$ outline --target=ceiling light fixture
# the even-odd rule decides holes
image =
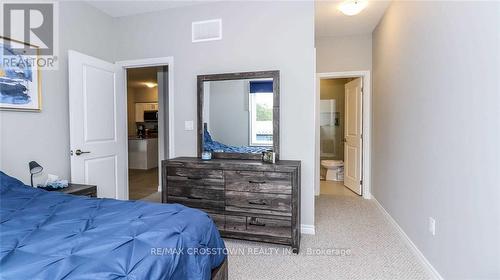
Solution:
[[[348,0],[341,3],[338,8],[340,11],[346,15],[351,16],[359,14],[368,4],[366,0]]]
[[[149,88],[153,88],[157,86],[157,84],[156,83],[148,82],[144,82],[146,83],[142,83]]]

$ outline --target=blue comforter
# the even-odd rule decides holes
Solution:
[[[214,152],[237,153],[260,153],[271,150],[271,147],[249,146],[235,146],[227,145],[212,139],[211,135],[205,127],[204,132],[204,151]]]
[[[40,190],[26,186],[21,182],[0,172],[0,279],[210,279],[212,270],[222,263],[225,257],[224,244],[213,222],[205,212],[175,204],[163,204],[90,198]]]

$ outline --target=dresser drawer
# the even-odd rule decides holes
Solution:
[[[168,196],[184,197],[192,199],[200,199],[213,200],[224,201],[224,191],[222,190],[199,187],[172,186],[168,187]]]
[[[276,194],[258,193],[231,191],[226,191],[225,194],[226,210],[231,211],[241,211],[250,213],[267,214],[287,216],[291,216],[291,195]]]
[[[205,169],[177,167],[167,166],[167,176],[171,176],[182,177],[195,181],[201,181],[205,180],[210,179],[214,182],[223,182],[223,171],[214,169]]]
[[[225,171],[224,174],[226,185],[226,190],[253,192],[273,193],[282,194],[291,194],[292,190],[291,173],[269,172],[241,171]]]
[[[262,218],[252,217],[247,217],[247,231],[251,233],[259,234],[276,236],[281,237],[291,237],[291,220],[283,220]]]
[[[212,219],[216,225],[219,230],[223,230],[225,226],[225,215],[221,214],[212,213],[208,211],[207,212],[207,213]]]
[[[265,235],[291,238],[291,221],[287,219],[273,219],[256,217],[244,216],[238,216],[226,215],[225,226],[225,231],[240,232],[245,232],[253,234]]]
[[[226,215],[225,224],[225,230],[232,231],[246,231],[246,217],[244,216],[238,216]]]
[[[224,210],[224,201],[222,200],[210,200],[202,198],[194,198],[190,197],[174,196],[168,195],[167,198],[167,203],[177,203],[193,208],[207,209],[220,210]]]
[[[167,183],[169,188],[174,187],[190,188],[197,187],[206,188],[204,189],[224,190],[224,183],[223,179],[200,178],[196,177],[189,177],[173,176],[167,175]]]

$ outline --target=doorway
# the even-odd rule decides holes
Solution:
[[[370,75],[369,71],[320,73],[317,75],[316,94],[316,152],[315,163],[316,175],[315,194],[333,194],[353,196],[362,196],[370,199],[370,167],[370,114],[371,110]]]
[[[167,70],[161,67],[152,67],[130,68],[126,70],[127,96],[127,119],[128,141],[128,160],[129,200],[134,200],[145,199],[150,200],[159,195],[158,192],[160,168],[159,140],[165,136],[158,133],[160,124],[158,116],[160,109],[159,97],[162,93],[158,84],[158,76]]]
[[[345,85],[355,78],[333,78],[329,79],[320,79],[320,95],[319,120],[320,142],[320,194],[330,194],[351,193],[344,185],[344,147],[346,115],[345,112]]]
[[[175,157],[173,148],[174,142],[174,131],[173,64],[173,57],[158,58],[124,61],[118,62],[126,76],[127,108],[127,131],[129,138],[127,145],[129,164],[127,171],[127,198],[131,200],[139,199],[157,202],[161,202],[161,187],[162,181],[161,162],[166,159]],[[138,156],[137,151],[141,151],[140,169],[135,163],[131,165],[134,156]],[[150,140],[146,144],[143,140]]]
[[[158,167],[162,160],[175,157],[174,150],[174,116],[173,79],[174,65],[173,57],[165,57],[123,61],[112,63],[71,50],[68,50],[68,59],[69,103],[71,172],[71,181],[98,186],[98,197],[129,200],[128,140],[127,91],[127,69],[146,67],[159,67],[164,70],[158,76],[157,85],[159,93],[158,98],[158,135],[164,135],[158,138]],[[161,172],[158,172],[158,181],[162,181]],[[158,183],[157,191],[162,191]]]

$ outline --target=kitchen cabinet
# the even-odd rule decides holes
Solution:
[[[158,111],[158,103],[135,103],[135,121],[138,122],[144,122],[144,111]]]

